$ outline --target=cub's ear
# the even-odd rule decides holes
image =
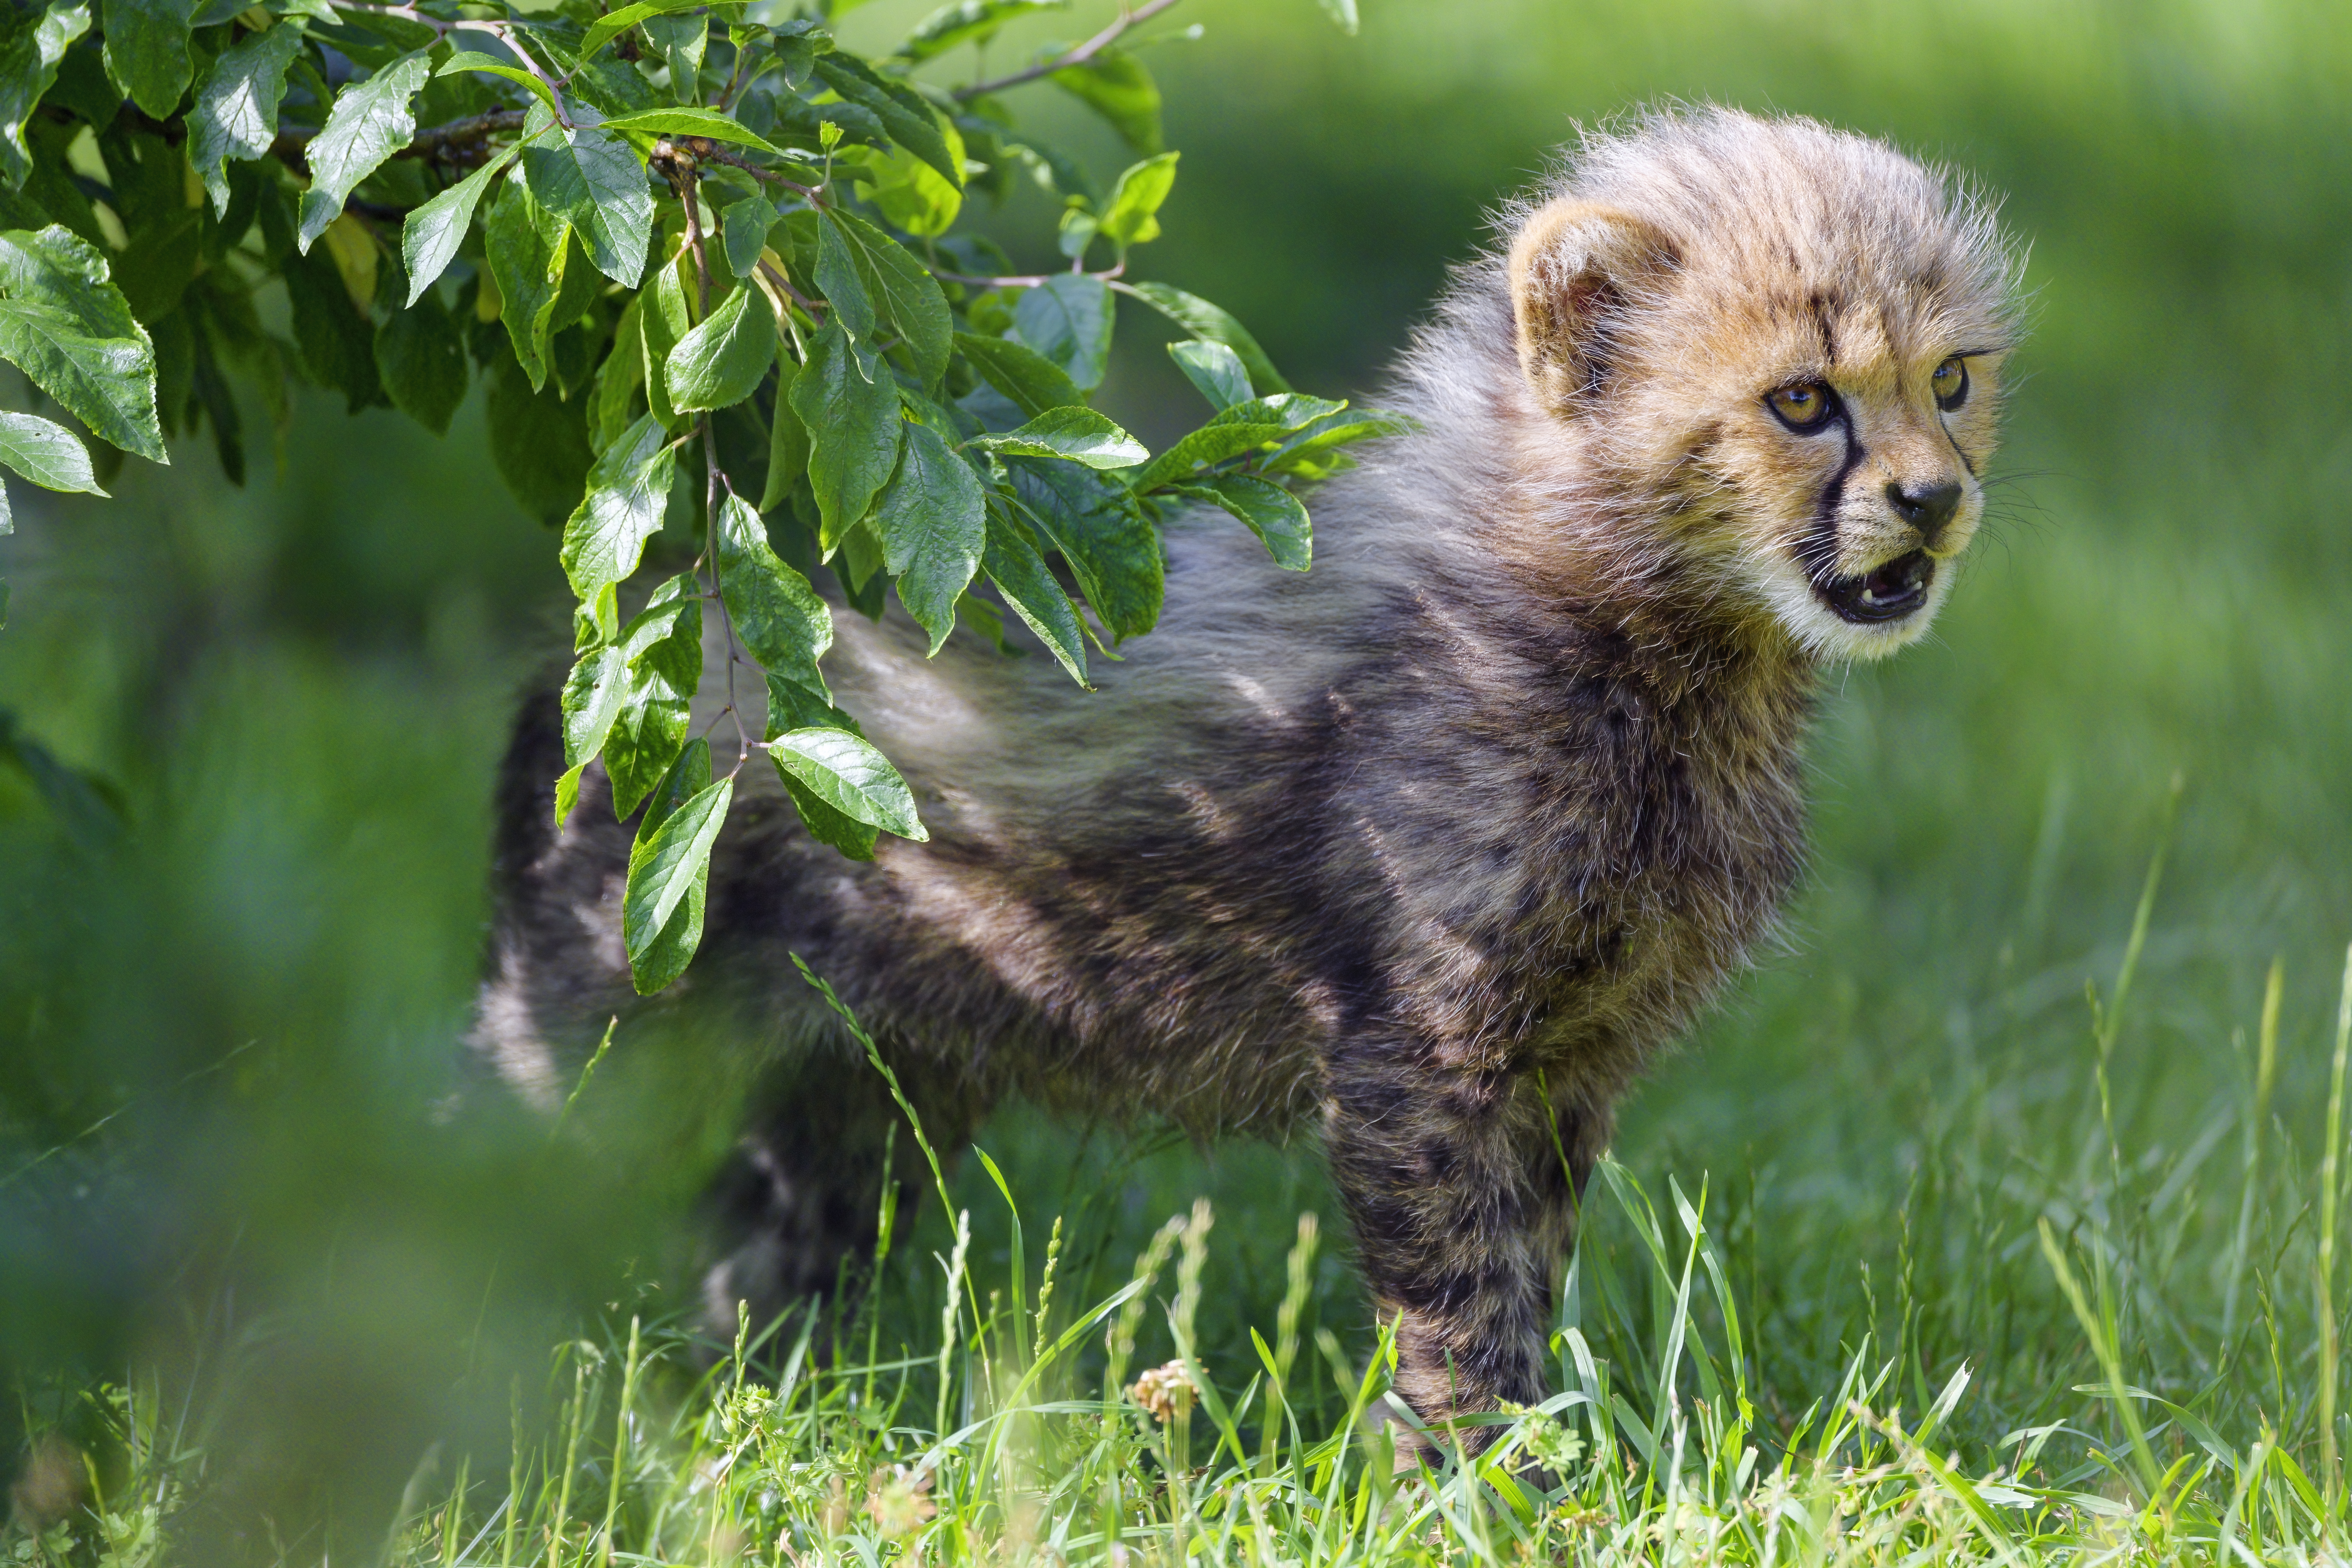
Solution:
[[[1518,230],[1508,258],[1508,275],[1523,375],[1549,407],[1559,408],[1597,386],[1607,373],[1615,321],[1632,300],[1680,263],[1676,247],[1653,225],[1605,205],[1561,197],[1536,211]]]

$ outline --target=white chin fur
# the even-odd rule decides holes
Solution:
[[[1952,562],[1940,562],[1924,605],[1901,620],[1878,624],[1856,624],[1843,619],[1822,604],[1795,563],[1778,561],[1755,573],[1751,582],[1759,595],[1784,627],[1811,655],[1823,661],[1865,661],[1884,658],[1922,636],[1931,625],[1949,587]]]

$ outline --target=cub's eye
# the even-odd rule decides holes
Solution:
[[[1808,430],[1822,426],[1832,405],[1832,399],[1828,388],[1817,383],[1802,383],[1778,388],[1767,395],[1766,403],[1780,419],[1792,429]]]
[[[1947,412],[1958,409],[1965,403],[1969,390],[1969,379],[1965,360],[1959,356],[1953,356],[1938,365],[1931,378],[1931,389],[1939,407]]]

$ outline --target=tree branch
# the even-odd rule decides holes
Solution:
[[[1088,63],[1101,51],[1110,46],[1129,29],[1171,7],[1178,0],[1149,0],[1130,10],[1123,5],[1120,16],[1096,36],[1059,57],[989,81],[975,83],[956,90],[951,95],[961,102],[1034,80],[1058,70]]]

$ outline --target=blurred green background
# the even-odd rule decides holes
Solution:
[[[1226,305],[1305,390],[1366,396],[1449,266],[1474,252],[1490,205],[1534,177],[1578,123],[1671,98],[1818,115],[1975,173],[2031,244],[2035,307],[1990,528],[1934,637],[1891,664],[1834,675],[1817,747],[1817,859],[1790,942],[1629,1108],[1618,1152],[1637,1168],[1732,1188],[1757,1309],[1813,1336],[1766,1367],[1796,1389],[1882,1301],[1892,1269],[2020,1269],[2027,1235],[1911,1234],[1921,1184],[2038,1180],[2092,1154],[2053,1135],[2079,1126],[2092,1047],[2083,982],[2112,975],[2176,771],[2185,782],[2168,868],[2114,1072],[2130,1148],[2180,1151],[2244,1092],[2242,1047],[2273,954],[2288,967],[2279,1106],[2291,1131],[2315,1126],[2338,963],[2352,929],[2352,6],[2313,0],[1951,0],[1948,5],[1370,0],[1351,39],[1305,0],[1191,0],[1167,18],[1206,33],[1150,50],[1183,164],[1160,240],[1137,267]],[[480,958],[491,781],[520,680],[563,644],[554,540],[507,500],[484,452],[478,393],[446,442],[381,411],[352,419],[314,397],[242,492],[191,442],[168,473],[130,465],[110,503],[13,493],[19,528],[0,548],[16,607],[0,641],[0,704],[59,756],[119,784],[136,829],[117,850],[79,847],[13,773],[0,777],[0,1363],[24,1388],[152,1363],[244,1384],[217,1438],[266,1488],[314,1484],[289,1455],[322,1421],[345,1436],[354,1473],[399,1473],[450,1422],[503,1433],[506,1365],[532,1361],[581,1310],[665,1302],[668,1187],[556,1152],[518,1118],[436,1123]],[[1211,1341],[1248,1360],[1243,1324],[1269,1321],[1295,1213],[1328,1204],[1308,1150],[1136,1148],[1011,1114],[985,1131],[1032,1219],[1087,1202],[1105,1288],[1153,1225],[1202,1190],[1220,1204]],[[1201,412],[1133,311],[1103,402],[1155,447]],[[1108,135],[1042,85],[1018,101],[1108,177],[1124,160]],[[1019,259],[1044,259],[1051,215],[1033,195],[986,221]],[[843,20],[850,44],[880,49],[927,6],[878,0]],[[1007,34],[992,65],[1101,25],[1097,4]],[[968,1163],[957,1178],[988,1250],[1004,1245],[1002,1208]],[[1339,1258],[1326,1259],[1324,1321],[1355,1333],[1362,1312]],[[941,1216],[926,1209],[913,1253],[942,1243]]]

